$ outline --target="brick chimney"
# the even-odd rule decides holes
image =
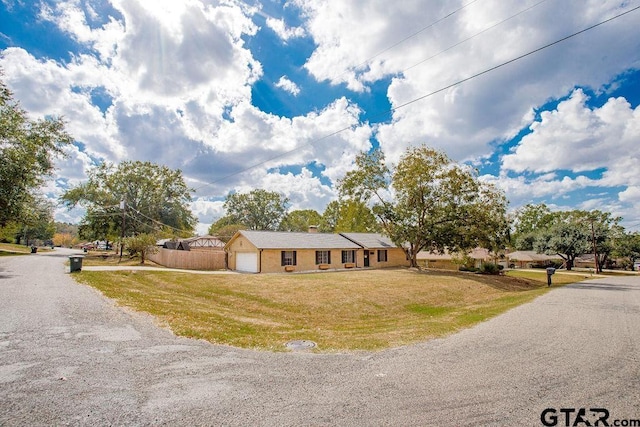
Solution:
[[[308,233],[318,233],[318,226],[314,225],[310,225],[308,228]]]

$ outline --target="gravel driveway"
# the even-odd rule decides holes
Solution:
[[[359,352],[345,354],[269,353],[237,349],[178,337],[155,323],[151,317],[120,308],[91,288],[76,283],[64,263],[71,252],[59,249],[52,253],[0,258],[0,425],[214,425],[237,426],[381,426],[542,425],[541,412],[547,408],[557,408],[558,425],[564,425],[570,408],[587,408],[587,417],[595,417],[588,408],[604,408],[610,412],[609,422],[615,419],[640,419],[640,277],[595,280],[561,288],[498,317],[449,337],[377,353]]]

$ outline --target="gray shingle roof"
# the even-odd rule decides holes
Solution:
[[[246,237],[251,243],[259,249],[360,249],[359,245],[338,234],[320,233],[291,232],[257,231],[243,230],[239,232]]]
[[[378,233],[342,233],[340,234],[355,242],[361,246],[367,249],[380,249],[393,248],[397,246],[387,237]]]

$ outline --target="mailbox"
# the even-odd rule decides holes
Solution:
[[[547,276],[547,282],[549,287],[551,286],[552,282],[551,277],[555,272],[556,269],[552,267],[548,267],[550,268],[546,268]]]

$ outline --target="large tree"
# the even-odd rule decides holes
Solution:
[[[89,178],[87,182],[65,192],[61,199],[69,208],[79,205],[86,209],[86,213],[80,225],[80,234],[82,238],[115,240],[122,232],[124,223],[124,236],[131,236],[143,233],[156,233],[161,232],[171,235],[188,236],[192,234],[197,221],[188,207],[192,190],[187,187],[180,171],[148,162],[128,161],[116,165],[104,163],[89,171]]]
[[[279,230],[293,232],[307,232],[311,226],[319,226],[322,218],[318,212],[312,209],[308,209],[304,210],[294,210],[286,214],[279,226]]]
[[[34,245],[42,243],[49,243],[55,232],[55,223],[53,219],[53,204],[48,200],[43,197],[38,197],[34,199],[34,204],[30,209],[23,219],[22,224],[16,236],[16,242],[28,245]]]
[[[50,118],[39,120],[32,120],[13,98],[12,92],[0,80],[0,227],[4,227],[9,221],[20,223],[27,219],[29,213],[37,203],[38,196],[37,192],[46,178],[54,171],[54,161],[56,157],[64,155],[64,147],[72,142],[72,138],[65,130],[64,121],[60,118]]]
[[[336,200],[329,203],[324,212],[320,224],[320,230],[323,232],[333,232],[337,233],[344,232],[380,232],[380,227],[375,216],[369,207],[362,201],[350,199],[344,200]]]
[[[215,236],[224,242],[228,242],[239,230],[243,230],[248,228],[242,224],[233,223],[233,218],[227,216],[223,216],[211,225],[208,230],[208,234]]]
[[[443,152],[422,146],[408,149],[404,154],[393,171],[386,165],[384,154],[379,150],[358,155],[354,169],[348,172],[339,184],[341,196],[360,201],[370,201],[386,235],[398,246],[404,248],[413,266],[417,266],[417,254],[422,250],[441,252],[446,250],[463,252],[479,246],[495,250],[504,246],[508,237],[508,223],[506,214],[507,202],[504,194],[491,185],[480,182],[475,171],[451,161]]]
[[[514,230],[511,237],[515,247],[519,250],[533,250],[535,241],[538,233],[548,228],[553,224],[555,216],[545,204],[528,204],[516,210],[514,224]]]
[[[637,259],[640,259],[640,232],[621,232],[615,239],[613,243],[613,255],[624,259],[623,263],[623,267],[632,269]]]
[[[226,215],[232,224],[241,224],[251,230],[277,230],[287,211],[288,199],[279,193],[256,188],[248,193],[230,193],[226,198],[224,205],[226,211]]]
[[[567,270],[573,269],[576,257],[585,254],[593,254],[596,271],[600,271],[606,264],[613,250],[613,239],[617,232],[621,218],[613,217],[608,212],[575,210],[555,212],[551,215],[551,219],[535,232],[536,238],[534,244],[534,248],[538,253],[556,254],[565,260]]]

